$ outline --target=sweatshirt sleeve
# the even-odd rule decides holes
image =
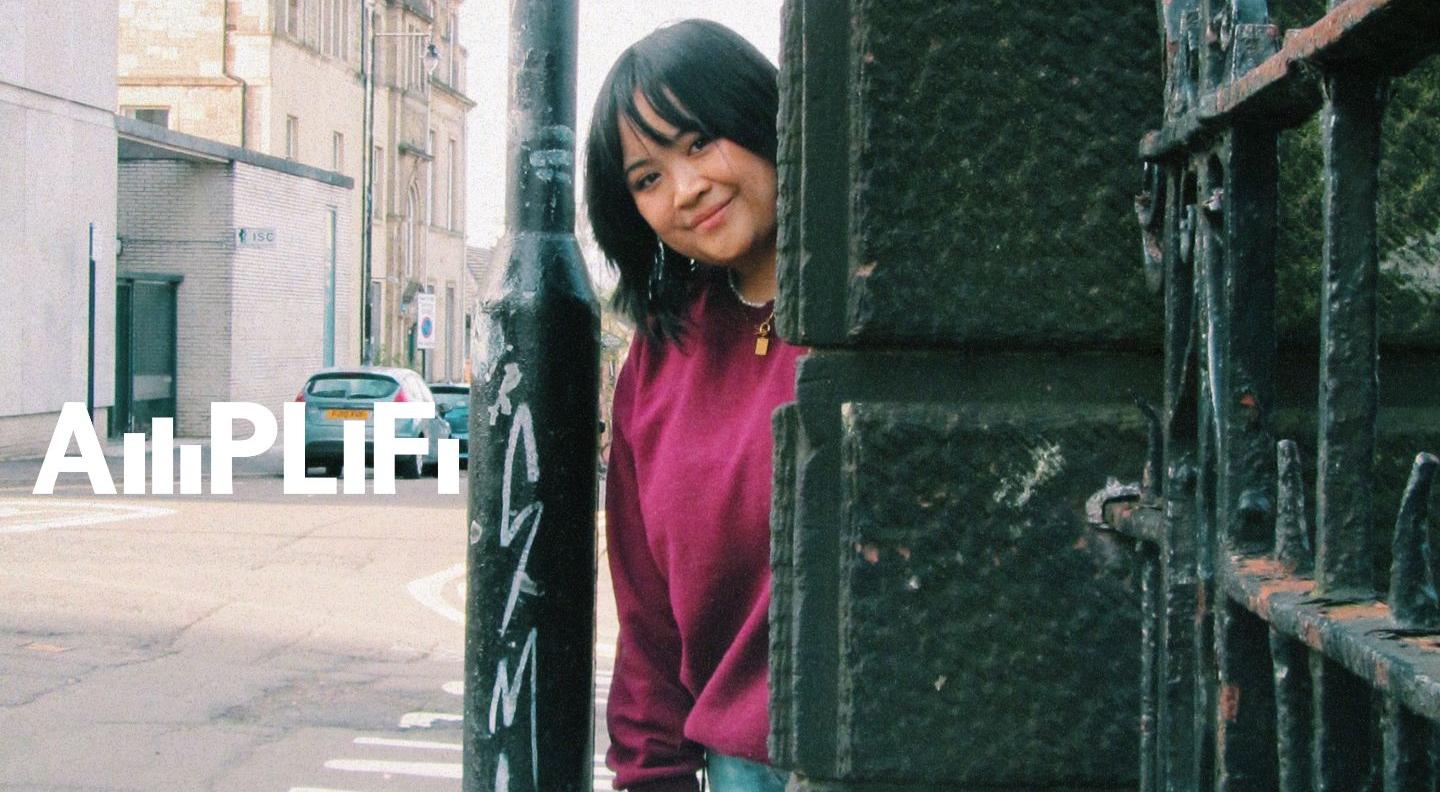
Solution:
[[[668,583],[652,555],[640,508],[634,455],[626,434],[628,371],[622,371],[612,416],[612,440],[606,485],[607,552],[620,624],[616,662],[607,710],[607,720],[611,743],[606,762],[615,773],[614,787],[639,792],[696,792],[695,772],[703,765],[703,747],[683,737],[683,727],[694,700],[681,683],[679,673],[681,655],[680,634],[671,609]]]

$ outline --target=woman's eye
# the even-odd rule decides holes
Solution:
[[[647,173],[641,176],[632,183],[632,190],[637,191],[641,191],[647,188],[655,182],[658,178],[658,174],[653,173]]]
[[[703,150],[711,144],[713,140],[703,135],[697,135],[690,145],[690,153],[697,153]]]

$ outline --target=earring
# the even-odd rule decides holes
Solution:
[[[689,258],[689,272],[694,273],[698,271],[699,266],[694,258]]]
[[[657,238],[657,245],[648,282],[648,294],[650,302],[654,302],[663,289],[665,261],[665,251],[663,242]]]

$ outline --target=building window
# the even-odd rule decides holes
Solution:
[[[383,173],[384,164],[383,147],[378,145],[373,148],[373,161],[372,208],[375,219],[383,218],[382,206],[385,200]]]
[[[352,18],[356,18],[361,12],[356,6],[354,0],[345,0],[345,6],[341,12],[340,48],[339,57],[343,60],[349,61],[352,56],[351,36]]]
[[[292,160],[298,159],[299,137],[299,122],[297,117],[292,115],[286,115],[285,140],[285,158]]]
[[[405,212],[402,228],[402,268],[403,276],[407,279],[413,279],[417,255],[417,236],[415,230],[415,222],[419,200],[413,187],[407,197]]]
[[[127,117],[168,128],[169,124],[169,107],[144,107],[128,106],[121,108],[121,114]]]
[[[409,25],[410,36],[406,38],[408,53],[406,70],[407,74],[406,88],[418,90],[422,89],[425,76],[424,69],[424,59],[426,39],[421,36],[422,32],[418,26]]]
[[[371,360],[379,352],[384,320],[383,307],[384,283],[383,279],[373,279],[369,293],[369,314],[370,324],[367,342]]]
[[[457,379],[455,368],[456,335],[457,323],[455,319],[455,289],[453,285],[447,284],[445,291],[445,312],[444,316],[445,338],[445,379],[452,382]]]
[[[435,174],[437,153],[436,146],[436,135],[434,130],[429,130],[427,144],[427,152],[430,156],[430,160],[425,165],[425,171],[429,200],[426,209],[426,220],[427,224],[437,223],[440,217],[437,197],[439,184]]]
[[[457,141],[451,137],[448,141],[447,176],[447,218],[446,227],[452,230],[459,230],[459,186],[461,181],[460,176],[460,158]]]
[[[451,13],[447,27],[447,39],[450,43],[446,50],[446,58],[447,62],[446,73],[448,78],[446,81],[448,85],[455,87],[459,85],[458,74],[459,61],[457,55],[459,47],[458,36],[458,13]]]
[[[312,39],[314,48],[322,53],[328,49],[329,23],[329,15],[328,10],[329,0],[314,0],[313,4],[314,8],[313,19]]]
[[[334,132],[332,138],[332,170],[339,173],[344,173],[345,161],[344,136],[339,132]]]
[[[322,10],[319,0],[311,0],[305,6],[305,20],[303,41],[313,49],[321,49],[321,28]]]
[[[285,20],[285,31],[289,36],[298,40],[301,35],[300,25],[303,17],[301,7],[301,0],[285,0],[286,5]]]
[[[337,266],[338,213],[336,208],[327,208],[325,233],[326,245],[326,267],[324,284],[325,294],[325,306],[323,332],[322,357],[324,366],[335,366]]]

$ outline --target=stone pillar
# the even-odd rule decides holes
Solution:
[[[1141,651],[1139,566],[1131,542],[1086,523],[1085,500],[1112,475],[1139,478],[1147,431],[1135,394],[1159,402],[1163,303],[1146,283],[1133,204],[1142,183],[1135,141],[1158,122],[1159,78],[1155,8],[1144,4],[1034,4],[900,0],[791,0],[786,6],[781,119],[780,333],[812,348],[798,374],[798,402],[777,411],[772,666],[772,757],[797,772],[798,790],[1135,788],[1139,763]]]

